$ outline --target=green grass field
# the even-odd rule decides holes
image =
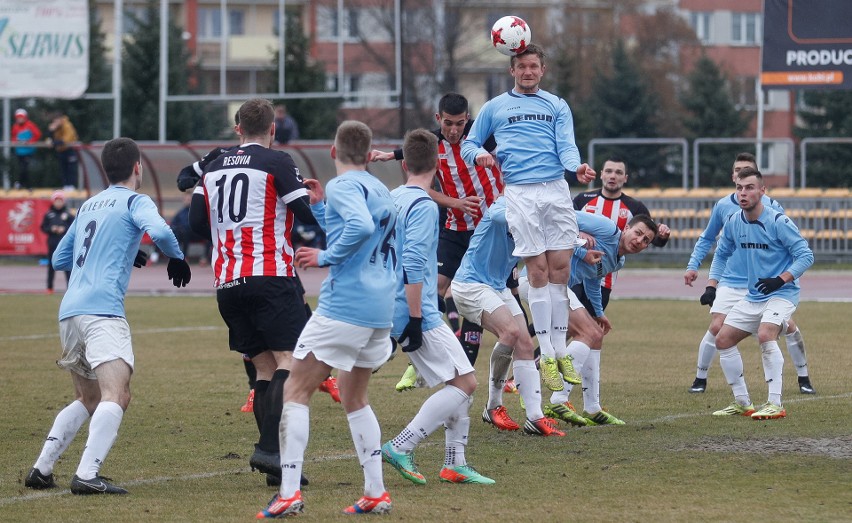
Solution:
[[[851,353],[848,338],[852,304],[803,303],[796,316],[806,339],[816,396],[800,396],[786,351],[784,397],[788,419],[767,422],[713,417],[709,413],[730,403],[731,393],[715,360],[707,393],[693,396],[685,391],[694,377],[696,348],[709,320],[706,307],[687,301],[613,301],[608,312],[615,328],[605,341],[602,369],[601,400],[605,408],[628,423],[622,427],[566,428],[566,438],[540,438],[500,432],[478,420],[485,402],[488,359],[494,338],[487,336],[476,368],[481,386],[474,399],[468,459],[479,471],[498,480],[494,486],[440,484],[437,477],[443,458],[443,431],[436,431],[417,452],[418,463],[429,484],[415,487],[385,465],[385,481],[395,506],[386,520],[462,522],[497,518],[513,521],[843,521],[852,520],[852,421]],[[264,476],[250,472],[247,461],[257,434],[252,415],[239,412],[248,388],[239,356],[227,350],[227,336],[213,297],[128,297],[127,306],[137,361],[132,386],[134,397],[102,473],[130,490],[129,496],[77,497],[67,490],[88,432],[84,427],[55,469],[60,489],[40,493],[23,487],[23,477],[34,462],[56,413],[73,398],[70,378],[53,364],[60,351],[55,318],[60,296],[3,296],[0,302],[4,328],[0,337],[0,393],[5,407],[0,412],[0,463],[0,521],[248,521],[276,492],[265,485]],[[304,470],[312,483],[304,489],[307,522],[341,519],[340,510],[361,495],[362,479],[342,409],[320,392],[312,402],[312,431]],[[382,426],[384,441],[395,435],[415,413],[429,391],[394,392],[393,388],[408,360],[400,354],[373,377],[370,398]],[[741,344],[749,390],[756,403],[765,401],[766,392],[757,344],[751,339]],[[523,419],[517,395],[506,395],[507,408],[516,419]],[[571,397],[578,409],[582,403],[578,388]]]

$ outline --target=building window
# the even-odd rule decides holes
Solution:
[[[757,78],[752,76],[736,77],[732,82],[732,96],[737,108],[743,110],[757,110],[757,99],[756,86]]]
[[[122,28],[123,34],[128,34],[136,32],[140,23],[144,24],[148,22],[147,17],[148,12],[146,8],[142,7],[127,6],[124,8],[123,15]]]
[[[760,37],[759,32],[759,17],[757,13],[732,13],[732,24],[731,39],[733,43],[749,45],[753,45],[757,44]]]
[[[200,40],[211,40],[220,38],[223,33],[222,27],[221,10],[218,8],[206,8],[202,7],[198,9],[198,36]],[[245,34],[245,28],[244,21],[245,15],[244,11],[237,9],[230,9],[228,12],[228,33],[231,35],[241,35]]]
[[[710,30],[712,13],[708,12],[692,12],[690,15],[690,24],[695,32],[698,39],[703,43],[710,43]]]
[[[317,28],[317,39],[324,41],[336,41],[340,39],[339,32],[339,25],[338,12],[336,8],[328,6],[317,6],[316,10]],[[343,13],[343,17],[342,29],[344,41],[349,41],[357,39],[360,35],[359,24],[359,9],[344,8]]]

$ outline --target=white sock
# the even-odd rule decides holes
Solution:
[[[379,423],[371,407],[368,405],[357,411],[348,414],[347,418],[358,458],[363,470],[365,480],[364,495],[373,498],[380,497],[385,490],[382,471],[381,442],[381,431]]]
[[[540,375],[533,360],[520,360],[516,359],[513,363],[513,369],[517,388],[524,402],[527,418],[531,420],[536,420],[541,419],[544,415],[541,408],[541,392]]]
[[[591,351],[591,348],[583,342],[577,340],[573,340],[567,347],[567,354],[573,358],[572,363],[577,373],[580,374]]]
[[[468,401],[468,395],[453,385],[447,385],[428,398],[412,420],[400,434],[391,441],[395,451],[407,453],[411,452],[419,442],[426,438],[452,415],[462,403]]]
[[[498,341],[495,345],[490,358],[489,388],[487,406],[488,409],[496,408],[502,405],[503,390],[508,376],[509,369],[511,365],[513,348]]]
[[[555,351],[551,341],[550,333],[550,329],[552,321],[552,308],[549,289],[547,286],[539,288],[530,286],[528,296],[528,303],[540,349],[543,357],[555,358]]]
[[[589,356],[583,366],[581,377],[582,378],[584,412],[591,414],[595,414],[601,410],[600,401],[600,364],[601,350],[591,350]]]
[[[88,480],[96,477],[117,436],[124,412],[120,405],[113,402],[101,401],[91,417],[89,428],[89,435],[76,474],[81,479]]]
[[[733,395],[738,403],[744,406],[752,404],[743,375],[743,364],[741,356],[737,346],[724,350],[719,350],[720,358],[720,365],[728,383],[732,388]]]
[[[82,425],[89,417],[89,413],[81,401],[75,400],[58,413],[40,454],[34,465],[44,476],[52,473],[56,462],[74,438]]]
[[[279,448],[282,471],[282,479],[278,494],[283,498],[290,498],[301,488],[300,482],[305,451],[308,443],[310,418],[308,406],[293,402],[284,402],[281,419],[279,426]]]
[[[715,336],[708,330],[700,342],[698,352],[697,369],[696,378],[703,379],[707,378],[709,369],[712,363],[713,358],[716,353]]]
[[[784,359],[783,355],[777,342],[775,340],[760,344],[762,356],[765,378],[768,385],[768,401],[776,405],[781,405],[782,381],[782,375]]]
[[[785,337],[787,350],[792,360],[797,372],[797,376],[802,377],[808,376],[809,372],[805,345],[800,331],[798,328],[791,334],[786,334]]]
[[[574,385],[563,380],[563,390],[559,391],[555,391],[551,393],[550,399],[550,403],[555,404],[560,404],[569,401],[569,397]]]
[[[550,336],[552,345],[557,358],[564,357],[567,353],[566,344],[568,328],[569,308],[569,304],[567,294],[567,285],[563,284],[559,284],[549,283],[547,287],[549,292],[552,312],[551,319]]]
[[[468,442],[470,423],[469,411],[474,397],[469,396],[467,401],[461,403],[455,412],[448,419],[445,424],[445,466],[455,466],[466,465],[465,448]],[[381,464],[381,457],[379,460]]]

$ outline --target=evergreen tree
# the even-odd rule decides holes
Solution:
[[[730,138],[742,136],[748,127],[749,117],[736,108],[729,89],[727,80],[716,64],[704,54],[696,63],[694,69],[688,76],[688,87],[679,100],[687,112],[683,123],[689,139],[701,137],[711,137]],[[700,149],[699,178],[701,184],[715,186],[730,185],[730,165],[737,152],[743,149],[740,145],[706,145]]]
[[[852,91],[834,91],[808,90],[803,93],[804,107],[799,110],[798,115],[802,125],[795,128],[796,135],[801,138],[812,137],[838,137],[847,138],[852,137]],[[852,187],[852,180],[846,171],[852,160],[852,144],[813,144],[807,146],[807,185],[813,187]]]
[[[285,39],[285,93],[294,93],[327,91],[323,64],[310,60],[309,40],[302,30],[301,11],[287,9],[285,19],[286,26]],[[287,111],[299,125],[300,139],[317,139],[328,140],[333,139],[338,122],[337,114],[343,100],[339,98],[331,98],[309,99],[288,99],[275,102],[286,105]],[[273,52],[272,71],[268,92],[278,92],[278,72],[279,50]]]

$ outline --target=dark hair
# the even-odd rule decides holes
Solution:
[[[617,154],[613,154],[605,156],[604,164],[608,161],[616,163],[623,163],[625,167],[625,174],[628,170],[628,164],[623,158],[623,157]]]
[[[632,227],[637,223],[641,223],[645,225],[649,230],[653,232],[655,238],[658,233],[658,226],[649,215],[645,214],[636,215],[628,222],[628,226]]]
[[[510,58],[510,65],[514,67],[516,58],[530,55],[534,55],[538,56],[543,66],[545,62],[545,54],[543,49],[534,43],[530,43],[522,52],[518,53]]]
[[[469,104],[467,99],[463,95],[455,93],[446,93],[440,100],[438,106],[438,113],[443,114],[452,115],[467,114],[469,110]]]
[[[252,98],[245,102],[240,108],[238,113],[239,121],[243,136],[252,137],[265,135],[268,131],[274,120],[274,113],[272,105],[270,101],[262,98]]]
[[[756,158],[754,154],[747,152],[742,152],[736,155],[735,162],[748,162],[757,165]]]
[[[337,158],[343,163],[355,165],[366,165],[369,160],[369,156],[372,146],[372,133],[369,127],[362,122],[353,120],[348,120],[343,122],[338,126],[334,142]]]
[[[240,123],[240,113],[239,109],[235,112],[234,117],[234,121],[235,125],[239,125]]]
[[[435,134],[425,129],[413,129],[405,134],[403,146],[403,156],[405,160],[408,172],[412,174],[423,174],[435,170],[437,166],[438,144]]]
[[[115,184],[123,182],[129,179],[132,175],[135,164],[139,162],[141,158],[141,154],[138,146],[131,138],[121,137],[106,142],[101,153],[101,162],[107,177],[111,184]]]
[[[741,180],[751,176],[756,177],[763,185],[763,178],[762,173],[758,170],[754,168],[750,167],[745,167],[739,171],[736,176],[737,180]]]

